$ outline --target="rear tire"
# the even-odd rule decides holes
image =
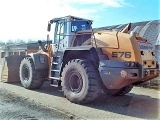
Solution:
[[[133,86],[134,85],[130,85],[126,86],[120,89],[116,90],[111,90],[104,88],[103,91],[104,93],[114,96],[122,96],[128,93],[132,90]]]
[[[116,96],[122,96],[128,93],[132,90],[133,86],[134,85],[129,85],[125,87],[124,87],[118,91],[115,95]]]
[[[43,84],[45,80],[45,75],[46,71],[44,70],[35,70],[34,62],[33,61],[31,57],[27,57],[25,58],[21,61],[19,73],[20,77],[20,79],[22,86],[23,86],[28,89],[35,89],[40,88]]]
[[[76,60],[69,61],[65,66],[62,73],[62,89],[64,93],[64,97],[65,95],[67,99],[74,103],[76,103],[81,104],[90,102],[96,99],[100,94],[102,90],[100,86],[100,79],[98,71],[92,62],[87,60],[83,60],[75,59]]]

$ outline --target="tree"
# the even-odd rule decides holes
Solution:
[[[5,44],[6,43],[0,40],[0,46],[4,46]]]

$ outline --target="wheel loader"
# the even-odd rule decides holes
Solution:
[[[133,85],[138,84],[153,79],[159,75],[158,67],[151,44],[147,42],[147,40],[141,37],[137,33],[131,32],[129,35],[128,32],[130,30],[131,24],[129,24],[123,29],[118,31],[110,30],[93,30],[91,26],[92,20],[85,19],[73,16],[67,16],[51,19],[48,23],[47,32],[48,30],[47,40],[47,44],[43,46],[41,40],[38,41],[39,47],[39,51],[36,53],[31,53],[27,55],[23,59],[20,64],[19,73],[21,83],[25,88],[30,89],[40,88],[46,80],[50,80],[50,84],[57,87],[61,85],[65,97],[70,101],[74,103],[81,104],[91,102],[97,98],[103,93],[114,95],[124,95],[131,91]],[[48,42],[52,39],[52,43]]]

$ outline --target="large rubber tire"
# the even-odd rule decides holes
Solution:
[[[122,96],[128,93],[132,90],[133,86],[134,85],[129,85],[127,86],[122,88],[118,90],[115,90],[103,89],[104,92],[110,95],[115,96]]]
[[[134,85],[129,85],[125,87],[124,87],[118,91],[115,95],[116,96],[122,96],[128,93],[132,90],[133,86]]]
[[[62,89],[64,93],[64,96],[69,100],[74,103],[81,104],[87,103],[92,101],[96,99],[101,93],[102,91],[101,87],[99,74],[98,71],[92,62],[87,60],[83,60],[75,59],[76,60],[69,61],[65,66],[62,73]]]
[[[21,61],[19,73],[20,77],[20,79],[22,86],[23,86],[28,89],[35,89],[40,88],[43,84],[45,80],[45,72],[47,71],[43,70],[35,70],[34,62],[33,61],[31,57],[27,57],[25,58]]]

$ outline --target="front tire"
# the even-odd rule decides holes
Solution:
[[[76,60],[69,61],[65,66],[62,73],[62,89],[64,93],[64,96],[66,96],[66,98],[72,102],[80,104],[86,103],[90,102],[94,100],[100,95],[101,91],[100,83],[100,79],[98,71],[92,62],[87,60],[83,60],[75,59]]]
[[[21,61],[19,73],[20,77],[20,79],[22,86],[23,86],[28,89],[35,89],[40,88],[43,84],[45,80],[45,72],[47,71],[41,70],[36,70],[34,64],[34,63],[31,57],[27,57],[25,58]]]

